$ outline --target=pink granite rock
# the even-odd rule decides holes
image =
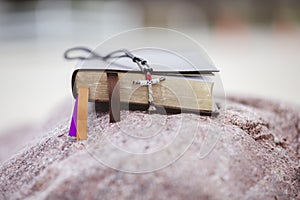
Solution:
[[[0,199],[22,199],[26,198],[35,199],[300,199],[300,169],[299,165],[300,151],[300,113],[298,109],[284,104],[253,98],[236,98],[232,97],[227,102],[225,114],[216,118],[202,117],[192,114],[168,115],[155,115],[149,116],[145,113],[136,111],[128,112],[122,111],[123,121],[116,124],[108,124],[108,114],[102,114],[96,117],[89,115],[89,140],[79,142],[68,136],[69,119],[64,121],[54,129],[46,134],[38,141],[25,148],[1,165],[0,172]],[[191,135],[195,134],[193,142],[186,151],[180,152],[185,142],[177,144],[169,153],[159,154],[158,158],[144,159],[134,158],[129,162],[120,155],[117,150],[105,143],[105,138],[120,148],[125,148],[129,151],[142,153],[153,152],[157,149],[163,148],[166,142],[174,140],[180,136],[173,134],[182,117],[189,123],[181,125],[188,141]],[[171,158],[177,158],[177,153],[181,157],[169,165],[153,172],[137,174],[131,173],[125,173],[106,166],[114,166],[119,169],[131,171],[143,169],[150,171],[158,167],[160,162],[164,162]],[[160,137],[155,136],[150,140],[143,140],[137,144],[130,136],[121,136],[122,131],[134,133],[136,137],[142,137],[159,130]],[[207,151],[208,155],[199,156],[207,144],[213,151]],[[209,137],[217,136],[212,145],[204,142]],[[144,128],[150,120],[154,124]],[[195,131],[195,124],[199,125]]]

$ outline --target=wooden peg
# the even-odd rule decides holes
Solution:
[[[76,135],[77,140],[86,140],[87,138],[87,127],[88,109],[88,104],[89,92],[89,88],[85,87],[79,87],[78,92],[78,101],[77,120],[77,137]]]
[[[120,121],[120,87],[118,81],[118,73],[116,72],[107,72],[107,76],[109,99],[109,109],[110,123],[112,123]]]

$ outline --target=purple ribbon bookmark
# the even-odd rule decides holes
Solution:
[[[69,136],[74,137],[78,136],[77,135],[77,128],[76,130],[77,122],[77,114],[78,100],[78,96],[75,101],[75,103],[72,117],[70,126],[69,135]]]

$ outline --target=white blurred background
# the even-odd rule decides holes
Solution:
[[[156,0],[150,1],[131,1],[127,0],[119,1],[90,1],[68,0],[60,1],[38,0],[34,1],[0,0],[0,90],[1,94],[0,107],[1,111],[0,124],[0,134],[18,126],[24,127],[28,124],[38,124],[47,120],[50,115],[55,116],[58,106],[65,116],[70,116],[72,112],[72,101],[70,81],[71,75],[75,62],[67,62],[62,57],[64,50],[73,46],[82,45],[94,48],[101,42],[115,34],[129,29],[150,26],[170,28],[180,31],[190,36],[203,45],[219,69],[225,90],[227,94],[235,94],[261,96],[294,104],[300,104],[300,94],[299,90],[300,82],[300,1],[285,0],[265,1],[256,0],[234,1],[160,1]],[[66,101],[70,106],[63,106]]]

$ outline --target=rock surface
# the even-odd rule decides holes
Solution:
[[[135,199],[300,199],[300,169],[299,165],[300,151],[300,113],[298,109],[279,103],[253,98],[232,98],[228,99],[225,113],[216,118],[204,117],[193,114],[167,115],[150,115],[136,111],[122,111],[122,121],[116,124],[108,124],[108,114],[101,114],[97,117],[91,114],[89,118],[89,140],[78,142],[72,138],[68,137],[69,119],[67,119],[50,132],[46,133],[36,142],[32,143],[1,165],[0,172],[0,199]],[[124,149],[128,152],[138,153],[141,157],[130,156],[120,153],[120,149]],[[173,146],[166,151],[162,150],[168,146]],[[148,172],[146,173],[128,173],[130,172]],[[167,143],[171,140],[175,145]],[[144,156],[152,153],[152,157]],[[113,169],[109,165],[120,170]]]

